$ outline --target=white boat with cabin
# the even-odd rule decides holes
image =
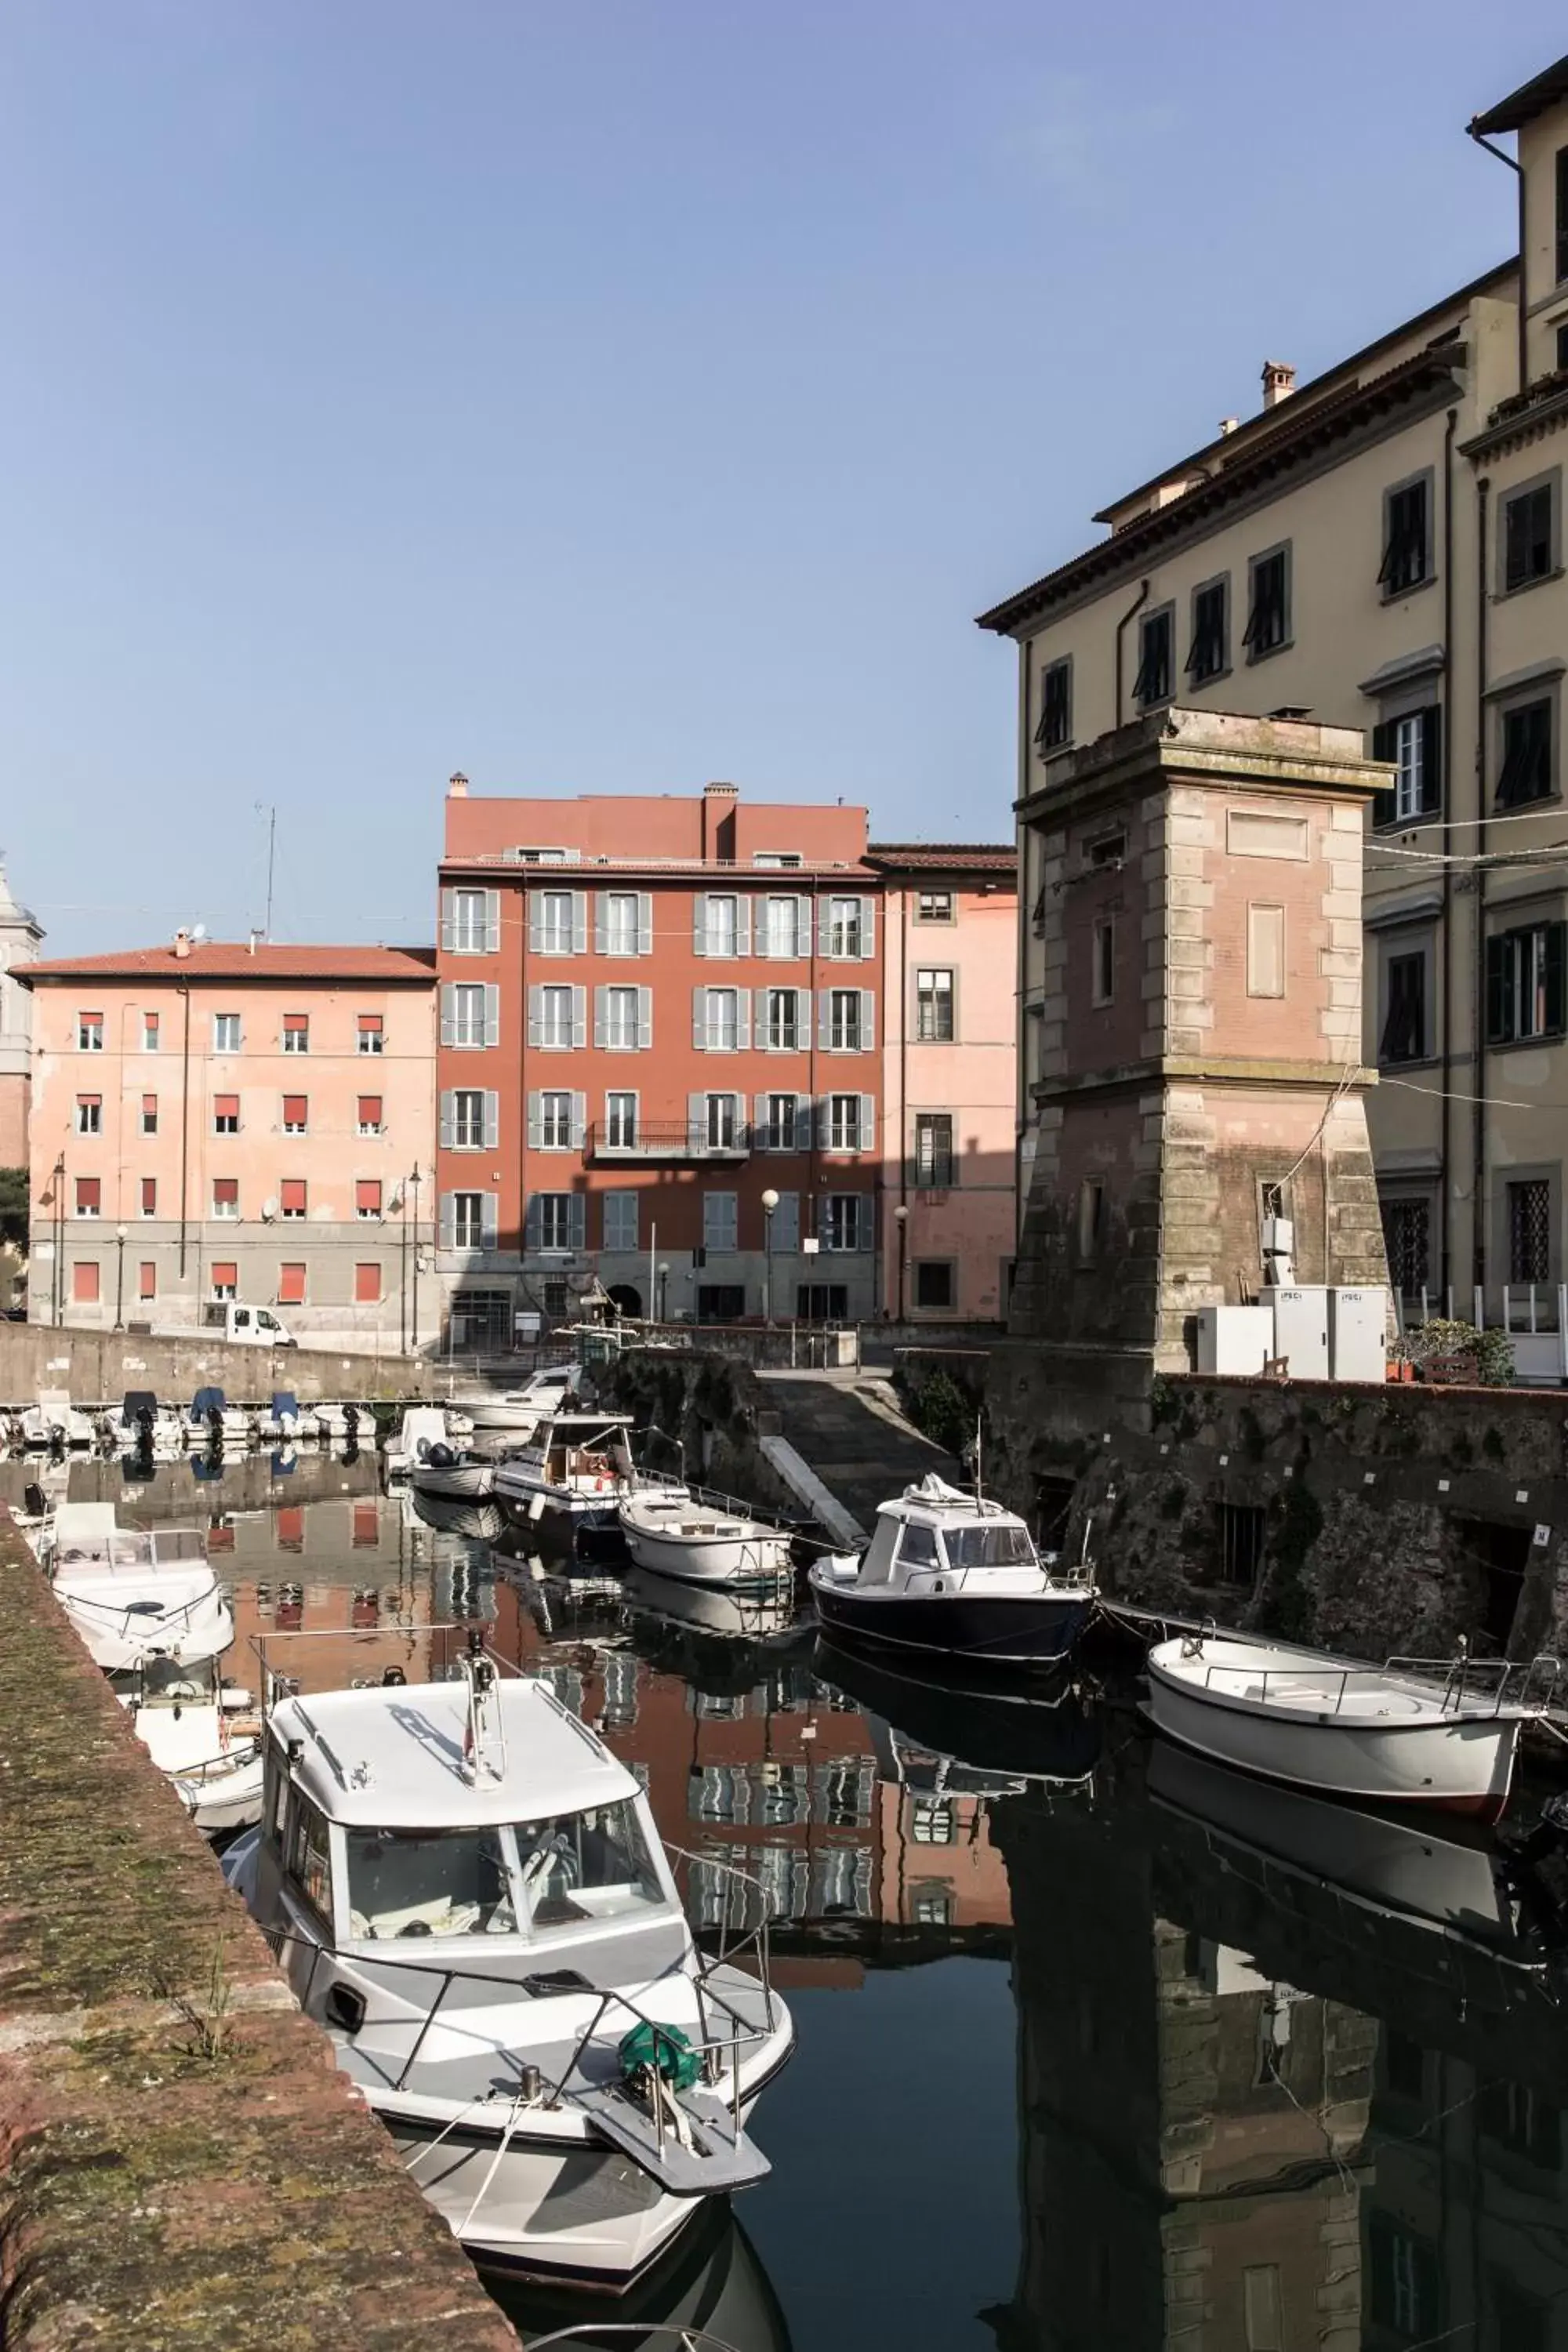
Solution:
[[[734,1499],[675,1484],[666,1486],[645,1484],[620,1500],[617,1517],[633,1562],[652,1572],[701,1584],[731,1585],[767,1583],[789,1572],[795,1539],[790,1532],[756,1517]]]
[[[615,1528],[621,1503],[642,1487],[668,1491],[668,1483],[637,1470],[631,1451],[632,1416],[621,1413],[567,1409],[550,1415],[529,1443],[514,1451],[497,1465],[493,1492],[497,1500],[532,1525],[552,1515],[580,1525]]]
[[[704,2199],[747,2186],[769,2169],[745,2128],[753,2102],[792,2052],[794,2025],[767,1977],[766,1908],[752,1881],[704,1859],[761,1906],[738,1944],[710,1958],[698,1951],[644,1793],[634,1777],[539,1679],[501,1679],[491,1658],[471,1647],[458,1680],[287,1697],[269,1708],[264,1738],[267,1788],[262,1823],[225,1861],[309,2012],[331,2033],[339,2063],[395,2139],[405,2168],[480,2265],[617,2290],[645,2270],[700,2210]]]
[[[538,1368],[520,1388],[500,1391],[483,1391],[463,1395],[458,1401],[475,1433],[529,1437],[534,1435],[542,1419],[563,1408],[573,1392],[579,1372],[574,1362]]]
[[[202,1832],[212,1837],[244,1828],[260,1820],[263,1769],[258,1724],[247,1720],[251,1694],[221,1679],[216,1659],[191,1662],[161,1656],[145,1662],[133,1673],[110,1675],[111,1685],[130,1713],[138,1736]]]
[[[118,1526],[112,1503],[61,1502],[41,1533],[38,1554],[58,1600],[97,1664],[109,1672],[132,1671],[156,1657],[170,1657],[186,1664],[219,1656],[235,1640],[234,1620],[227,1599],[212,1570],[203,1533],[195,1528],[128,1528]]]
[[[415,1465],[435,1446],[450,1447],[455,1443],[445,1409],[438,1406],[405,1406],[395,1438],[390,1440],[383,1461],[387,1479],[407,1478]]]
[[[1411,1804],[1497,1819],[1507,1805],[1521,1731],[1548,1713],[1562,1669],[1552,1658],[1521,1666],[1459,1656],[1450,1663],[1394,1658],[1382,1666],[1290,1644],[1205,1629],[1156,1644],[1149,1654],[1150,1714],[1161,1732],[1220,1762],[1321,1793],[1366,1802]]]
[[[25,1409],[19,1420],[23,1443],[28,1449],[46,1448],[57,1451],[91,1445],[95,1433],[92,1419],[74,1406],[68,1391],[61,1390],[40,1390],[34,1404]]]

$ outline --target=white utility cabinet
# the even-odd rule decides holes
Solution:
[[[1386,1343],[1388,1293],[1384,1287],[1335,1287],[1330,1291],[1330,1330],[1331,1376],[1337,1381],[1383,1382],[1386,1377]]]
[[[1274,1350],[1274,1313],[1268,1306],[1210,1306],[1197,1309],[1197,1369],[1200,1373],[1243,1376],[1260,1373]]]
[[[1275,1336],[1272,1355],[1288,1360],[1289,1376],[1293,1379],[1328,1379],[1331,1366],[1329,1292],[1326,1286],[1280,1286],[1263,1295],[1273,1303]]]

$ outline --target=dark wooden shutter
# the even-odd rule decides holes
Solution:
[[[1396,722],[1384,720],[1372,730],[1372,756],[1377,761],[1394,761],[1396,752]],[[1391,788],[1378,791],[1373,796],[1373,821],[1374,827],[1392,825],[1396,822],[1397,809],[1395,790]]]
[[[1563,921],[1554,921],[1545,926],[1545,1025],[1548,1034],[1562,1034],[1565,1027],[1564,968],[1564,941],[1568,928]]]
[[[1442,756],[1442,706],[1434,704],[1422,710],[1422,776],[1421,810],[1424,814],[1440,813],[1443,803],[1441,760]]]
[[[1510,1034],[1507,1010],[1507,971],[1508,942],[1504,936],[1493,936],[1486,941],[1486,1025],[1489,1044],[1508,1042]]]

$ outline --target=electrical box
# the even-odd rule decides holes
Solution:
[[[1274,1310],[1274,1357],[1288,1360],[1289,1376],[1293,1379],[1328,1379],[1331,1370],[1329,1291],[1323,1285],[1276,1288],[1270,1295]]]
[[[1201,1373],[1238,1376],[1259,1374],[1274,1349],[1274,1314],[1268,1306],[1211,1306],[1197,1309],[1197,1371]]]
[[[1330,1291],[1330,1328],[1331,1376],[1337,1381],[1383,1382],[1386,1377],[1387,1291],[1381,1287],[1338,1287]]]

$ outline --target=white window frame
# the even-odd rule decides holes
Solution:
[[[609,891],[605,894],[605,954],[619,958],[636,957],[640,951],[640,935],[641,924],[639,894],[635,891]],[[614,919],[616,909],[630,907],[629,943],[625,943],[628,936],[624,926],[618,928]]]
[[[828,1022],[827,1050],[834,1053],[858,1053],[863,1050],[863,1025],[861,1016],[861,991],[858,988],[833,988],[828,991]],[[853,1007],[851,1018],[841,1023],[839,1013],[840,1003]]]
[[[541,1150],[570,1150],[573,1146],[574,1118],[574,1098],[571,1089],[552,1088],[542,1090],[539,1097]]]
[[[568,1192],[540,1192],[536,1194],[538,1240],[536,1245],[541,1254],[564,1255],[572,1253],[573,1194]],[[563,1225],[563,1234],[558,1238],[550,1238],[549,1227],[559,1220]]]
[[[636,1149],[638,1133],[638,1095],[635,1089],[608,1089],[605,1095],[605,1149],[616,1150],[628,1150]],[[629,1132],[616,1132],[619,1129],[629,1124]],[[629,1105],[629,1122],[626,1115]]]
[[[488,951],[489,893],[482,887],[455,887],[452,892],[451,952],[460,954],[482,954]]]
[[[760,951],[765,960],[798,961],[805,951],[802,942],[802,900],[799,893],[772,893],[763,899],[761,909],[763,919],[760,929]],[[781,927],[781,933],[775,933],[773,916],[776,908],[787,914],[787,924]],[[791,943],[787,945],[779,943],[781,936],[786,936]]]
[[[795,1052],[803,1050],[801,1008],[802,991],[798,988],[769,986],[763,992],[764,1027],[764,1049],[771,1052]],[[775,1034],[773,999],[791,999],[793,1009],[790,1025],[793,1034],[786,1040]]]
[[[1394,788],[1395,817],[1398,822],[1416,821],[1422,814],[1426,737],[1426,715],[1418,711],[1394,720],[1395,763],[1396,771]]]
[[[484,1196],[480,1191],[456,1191],[452,1195],[452,1220],[453,1247],[458,1250],[477,1251],[483,1247]]]
[[[574,952],[576,895],[571,888],[541,890],[538,896],[539,916],[537,954],[564,957]],[[564,929],[555,919],[564,909]]]
[[[479,1150],[483,1149],[486,1124],[484,1090],[479,1088],[458,1088],[452,1090],[452,1150]],[[464,1133],[466,1118],[464,1107],[467,1103],[477,1106],[476,1131],[468,1136]]]
[[[863,1193],[826,1194],[823,1201],[822,1238],[824,1250],[834,1255],[859,1254],[870,1245],[866,1229],[870,1197]]]
[[[237,1013],[215,1013],[212,1016],[213,1033],[213,1051],[216,1056],[241,1051],[243,1032],[241,1016]]]
[[[487,1041],[487,1003],[486,990],[483,982],[458,982],[453,984],[451,1001],[454,1045],[467,1049],[483,1047]],[[474,1022],[467,1016],[477,1007],[477,1034]]]
[[[737,986],[708,987],[704,992],[704,1030],[705,1050],[713,1053],[731,1053],[740,1051],[741,992]],[[721,1034],[724,1024],[721,1018],[716,1018],[716,1013],[724,1000],[728,1001],[731,1013],[730,1033],[727,1038]]]
[[[826,1149],[836,1153],[858,1152],[865,1148],[861,1134],[861,1097],[858,1092],[832,1094],[828,1098],[827,1132]]]
[[[640,1049],[639,991],[635,983],[612,983],[606,989],[605,1009],[606,1051],[635,1051]],[[617,1011],[623,1009],[627,999],[630,1004],[629,1034],[626,1034],[627,1025],[624,1021],[617,1021]]]
[[[84,1097],[78,1100],[76,1131],[79,1136],[98,1137],[102,1135],[102,1097]]]
[[[101,1054],[104,1050],[104,1034],[105,1017],[102,1013],[89,1015],[79,1013],[77,1026],[77,1044],[79,1052]]]
[[[571,983],[542,983],[539,998],[539,1049],[552,1052],[571,1050],[574,1044],[574,997]],[[552,1019],[553,1012],[563,1004],[564,1008],[563,1024]]]
[[[864,900],[860,898],[835,893],[826,901],[826,938],[823,945],[823,953],[828,959],[837,961],[858,961],[862,959],[865,929]],[[841,917],[837,910],[847,908],[854,909],[851,917]]]

